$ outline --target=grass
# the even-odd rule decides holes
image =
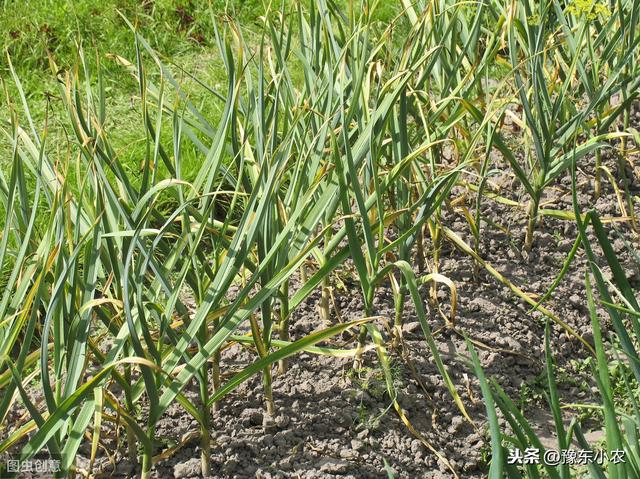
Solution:
[[[45,2],[29,2],[23,7],[31,12],[27,19],[23,16],[23,10],[14,8],[13,2],[3,2],[0,29],[3,43],[29,100],[33,120],[41,129],[47,115],[52,144],[65,141],[63,104],[57,94],[56,77],[51,68],[49,58],[54,59],[57,69],[68,70],[78,62],[78,47],[83,48],[88,68],[94,73],[99,66],[107,100],[105,107],[108,111],[108,126],[113,132],[114,148],[135,177],[140,168],[139,158],[143,156],[144,133],[140,127],[140,110],[135,98],[137,94],[137,82],[114,56],[131,59],[136,56],[134,36],[125,19],[131,21],[142,35],[160,52],[168,63],[179,60],[175,73],[185,78],[185,72],[197,75],[199,79],[219,88],[226,79],[219,69],[221,61],[210,38],[206,41],[202,32],[210,31],[212,18],[208,7],[199,7],[192,2],[181,3],[162,1],[117,1],[113,0],[96,6],[94,2],[49,1]],[[253,24],[263,10],[261,2],[251,5],[245,3],[230,6],[244,23]],[[0,73],[11,96],[15,96],[17,91],[10,75],[8,60],[3,52],[0,62]],[[220,115],[217,107],[207,95],[193,98],[210,116]],[[211,5],[220,15],[224,10],[221,1]],[[0,104],[4,116],[9,115],[4,96]],[[195,160],[195,152],[186,150],[185,157]],[[3,138],[1,145],[4,153],[9,146]],[[194,171],[186,162],[187,176]],[[198,90],[191,86],[191,95],[198,95]]]
[[[112,132],[113,146],[134,181],[140,169],[139,159],[144,155],[144,133],[140,127],[140,111],[136,98],[139,94],[136,80],[118,59],[134,59],[136,54],[134,35],[127,21],[131,23],[177,77],[193,102],[214,123],[221,113],[220,106],[212,96],[197,86],[199,81],[217,90],[224,89],[226,79],[215,41],[211,35],[213,24],[228,14],[241,23],[250,43],[256,47],[259,41],[260,18],[270,6],[268,1],[231,1],[216,0],[207,3],[154,0],[137,1],[123,0],[110,0],[97,6],[95,2],[62,0],[30,1],[23,5],[31,14],[25,19],[22,9],[14,8],[14,3],[7,0],[0,5],[0,34],[5,50],[0,60],[0,75],[12,98],[18,94],[10,72],[8,54],[30,105],[30,117],[42,129],[46,118],[52,145],[66,142],[64,106],[57,95],[57,81],[49,60],[55,61],[55,70],[68,70],[79,62],[78,47],[84,50],[84,60],[93,74],[99,68],[106,95],[107,124]],[[183,167],[185,178],[193,178],[196,169],[197,153],[194,149],[185,149]],[[376,9],[376,21],[387,22],[398,14],[398,8],[386,5]],[[10,156],[8,142],[3,137],[0,141],[1,163]],[[4,94],[0,100],[0,111],[5,118],[10,114]],[[147,73],[157,80],[158,71],[151,69]],[[170,137],[165,133],[162,140],[167,141]],[[18,110],[19,118],[26,120]]]
[[[229,393],[253,376],[261,376],[266,418],[276,416],[272,377],[288,372],[287,361],[302,351],[353,358],[354,375],[366,372],[364,352],[374,348],[385,395],[408,430],[456,477],[457,472],[445,454],[414,428],[402,408],[392,365],[401,344],[408,306],[414,311],[431,358],[462,418],[475,425],[433,337],[433,316],[442,315],[446,328],[456,332],[457,285],[440,270],[441,248],[448,243],[503,285],[545,317],[546,391],[561,450],[575,441],[588,448],[576,418],[567,428],[551,345],[551,324],[583,342],[599,387],[608,450],[625,449],[629,463],[590,467],[594,477],[635,477],[639,475],[637,385],[640,380],[636,343],[640,330],[638,302],[595,211],[581,212],[575,174],[589,156],[595,156],[594,196],[601,195],[603,178],[600,150],[617,150],[623,162],[634,152],[628,111],[638,94],[638,39],[635,34],[640,6],[629,0],[607,7],[597,2],[402,2],[392,7],[381,2],[320,0],[309,4],[248,2],[202,6],[194,3],[108,1],[98,6],[88,2],[33,3],[26,23],[5,0],[0,28],[9,54],[0,64],[6,94],[0,107],[0,212],[4,220],[0,232],[0,390],[0,427],[5,432],[0,447],[25,462],[44,449],[62,460],[60,476],[82,474],[74,460],[88,433],[94,465],[105,421],[124,431],[121,445],[146,479],[159,459],[155,430],[165,411],[177,404],[197,423],[203,476],[211,474],[211,413]],[[512,239],[525,251],[532,249],[540,217],[554,215],[577,226],[576,244],[547,295],[531,296],[483,259],[483,203],[494,200],[527,213],[527,227]],[[470,362],[484,396],[491,440],[490,477],[572,477],[572,468],[529,465],[520,469],[506,463],[506,445],[542,447],[520,407],[484,371],[469,339]],[[594,341],[591,345],[547,305],[578,250],[591,261],[584,280]],[[359,320],[339,322],[331,306],[332,278],[345,268],[353,271],[364,302]],[[319,288],[322,328],[294,341],[288,336],[292,313]],[[546,189],[566,175],[572,177],[573,211],[556,211],[542,207]],[[528,201],[516,201],[490,193],[490,177],[496,169],[507,170],[519,181]],[[250,346],[256,359],[228,378],[220,351],[235,342]],[[391,284],[395,308],[387,330],[381,328],[373,302],[382,284]],[[317,348],[349,330],[358,338],[351,349]],[[629,188],[617,188],[624,219],[636,228]],[[29,411],[29,419],[15,429],[5,422],[17,402]],[[453,213],[467,220],[471,245],[447,224]],[[601,302],[614,325],[610,341],[595,308]],[[617,374],[609,365],[622,357],[636,380]],[[598,266],[597,255],[605,259],[613,276],[609,283]],[[44,399],[36,403],[27,390],[34,380]],[[199,392],[195,404],[183,392],[192,386]],[[510,432],[500,428],[498,412],[508,421]],[[293,293],[289,284],[300,277],[302,286]],[[455,193],[462,187],[471,192],[468,199]],[[444,300],[436,294],[443,285],[449,292]]]

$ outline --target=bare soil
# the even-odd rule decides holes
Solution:
[[[351,359],[340,359],[304,353],[290,360],[290,370],[273,381],[277,414],[272,425],[264,429],[262,382],[256,376],[223,400],[213,422],[213,476],[221,478],[359,478],[386,477],[385,460],[397,478],[448,478],[454,475],[410,433],[392,408],[374,351],[365,354],[365,372],[354,374]],[[459,296],[455,326],[449,329],[429,300],[429,285],[421,287],[438,347],[475,426],[463,419],[437,371],[411,306],[407,305],[403,346],[392,353],[392,364],[400,402],[413,426],[451,462],[460,478],[484,478],[487,470],[488,444],[484,407],[478,383],[468,362],[463,333],[473,340],[487,376],[495,379],[524,410],[547,444],[554,445],[553,426],[544,401],[544,334],[546,318],[515,297],[513,293],[481,268],[475,276],[473,260],[444,243],[441,253],[440,272],[455,282]],[[531,253],[523,254],[521,246],[527,218],[522,210],[484,200],[483,217],[506,228],[508,233],[485,224],[482,257],[525,292],[542,295],[557,276],[577,234],[572,221],[546,217],[539,225]],[[589,372],[576,370],[575,364],[589,355],[585,347],[553,323],[552,344],[558,370],[566,373],[557,380],[564,401],[596,402],[597,390]],[[547,307],[587,339],[591,339],[584,287],[585,259],[580,252]],[[199,450],[196,441],[156,467],[156,477],[199,477]],[[594,202],[588,175],[580,174],[580,201],[585,211],[593,206],[603,217],[620,217],[613,189],[604,182],[603,196]],[[325,326],[318,315],[319,291],[293,313],[290,332],[293,340]],[[358,284],[345,280],[346,290],[334,287],[334,296],[342,321],[363,317],[363,303]],[[162,421],[157,434],[179,437],[197,428],[178,407]],[[548,190],[545,207],[571,211],[570,182],[568,176]],[[390,286],[380,287],[374,300],[381,327],[389,326],[395,313]],[[236,346],[224,352],[223,366],[236,370],[254,360],[256,355]],[[624,238],[630,239],[628,223],[611,223],[611,240],[615,250],[625,257]],[[464,216],[452,213],[444,222],[470,244],[472,238]],[[516,188],[512,178],[506,175],[494,179],[504,195]],[[330,343],[334,347],[354,348],[355,340],[351,333]],[[449,292],[442,286],[437,293],[443,312],[449,313]],[[625,265],[629,279],[638,283],[640,276],[629,261]],[[627,171],[633,192],[638,193],[637,172]],[[598,438],[600,425],[593,420],[591,437]],[[601,311],[604,328],[608,328],[607,316]],[[610,157],[606,159],[612,169],[617,168]]]

